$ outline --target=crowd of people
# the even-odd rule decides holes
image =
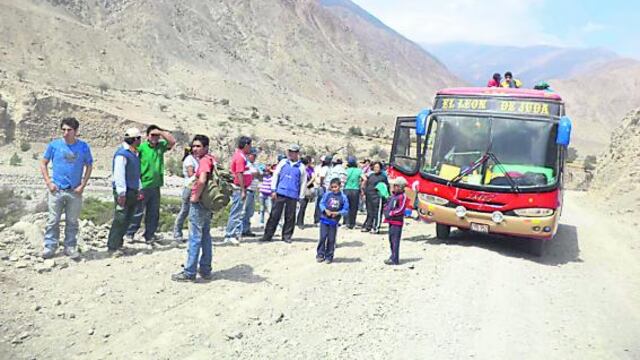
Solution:
[[[354,156],[347,156],[345,168],[342,158],[336,154],[323,155],[317,163],[312,156],[302,156],[299,144],[291,144],[284,155],[279,155],[276,161],[264,164],[257,161],[259,153],[250,137],[241,136],[227,168],[233,176],[228,220],[224,233],[224,243],[239,246],[246,238],[259,236],[252,231],[251,221],[258,201],[260,225],[264,230],[259,240],[270,243],[279,230],[282,242],[291,243],[294,239],[295,228],[305,228],[306,215],[309,204],[314,203],[313,225],[319,228],[319,238],[315,256],[318,262],[329,263],[333,261],[338,228],[355,229],[359,212],[367,211],[361,231],[379,233],[383,221],[389,224],[390,255],[385,264],[399,264],[399,246],[407,202],[404,192],[406,181],[402,178],[388,179],[382,162],[365,160],[359,162]],[[161,189],[164,185],[164,154],[176,146],[176,140],[170,132],[151,124],[144,134],[137,128],[127,129],[112,158],[114,213],[107,243],[108,252],[114,256],[121,256],[125,238],[143,240],[151,245],[155,241],[160,215]],[[77,237],[83,193],[91,176],[93,159],[90,146],[77,137],[80,124],[76,118],[63,118],[60,124],[62,137],[51,142],[45,150],[40,168],[48,191],[49,216],[45,231],[43,258],[54,258],[59,243],[61,215],[65,214],[64,254],[75,260],[82,257],[77,248]],[[209,151],[209,138],[205,135],[195,135],[184,151],[182,162],[183,188],[181,195],[182,204],[174,222],[173,236],[176,241],[187,242],[187,259],[183,269],[170,277],[176,281],[194,281],[197,275],[208,280],[212,274],[212,240],[210,228],[214,210],[204,201],[214,174],[223,167]],[[183,229],[188,218],[188,238],[184,239]],[[138,234],[144,217],[144,232]]]

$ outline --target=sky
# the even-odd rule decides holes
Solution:
[[[603,47],[614,51],[623,56],[640,58],[640,1],[632,0],[554,0],[381,0],[352,0],[390,27],[416,43],[468,42],[482,44],[519,46],[542,45],[551,45],[565,47]]]

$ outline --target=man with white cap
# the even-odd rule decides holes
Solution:
[[[280,161],[277,166],[273,175],[272,188],[273,192],[272,197],[273,204],[269,219],[265,228],[265,232],[260,241],[271,241],[284,209],[285,219],[282,234],[282,241],[290,243],[294,232],[296,211],[297,203],[304,197],[306,180],[306,170],[299,158],[300,146],[296,144],[291,144],[288,149],[288,158]]]
[[[124,141],[117,149],[114,155],[112,164],[113,188],[114,199],[116,203],[113,222],[108,237],[108,249],[110,253],[114,253],[122,247],[123,243],[123,238],[134,217],[138,203],[141,199],[142,193],[141,194],[140,162],[138,154],[138,148],[141,143],[142,134],[138,128],[130,128],[125,132]]]

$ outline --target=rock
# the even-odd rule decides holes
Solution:
[[[62,305],[62,301],[59,299],[57,299],[54,304],[56,305],[54,306],[58,306]]]
[[[20,269],[27,268],[28,266],[28,264],[26,262],[22,261],[16,263],[16,268]]]
[[[52,269],[48,267],[43,264],[37,264],[35,267],[35,269],[37,272],[41,274],[46,272],[50,272],[51,270]]]
[[[38,311],[42,309],[42,308],[41,306],[36,304],[33,308],[34,311]]]
[[[101,287],[97,289],[95,293],[97,296],[101,297],[106,295],[106,290],[103,288]]]
[[[92,328],[88,330],[87,334],[91,336],[95,334],[95,330],[96,329]]]
[[[284,313],[281,313],[277,319],[276,318],[275,323],[279,323],[283,321],[285,316]]]
[[[9,260],[9,255],[4,251],[0,251],[0,260]]]
[[[17,256],[13,255],[12,255],[7,259],[12,262],[16,262],[20,259]]]

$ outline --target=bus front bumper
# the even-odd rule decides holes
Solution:
[[[481,229],[486,230],[490,233],[522,237],[545,239],[550,239],[556,234],[559,218],[558,211],[554,211],[554,214],[546,217],[525,217],[504,215],[501,222],[497,223],[492,220],[492,213],[474,211],[466,209],[466,213],[463,217],[459,217],[456,213],[455,208],[432,204],[419,201],[418,208],[418,214],[423,221],[448,225],[464,229],[476,230]]]

